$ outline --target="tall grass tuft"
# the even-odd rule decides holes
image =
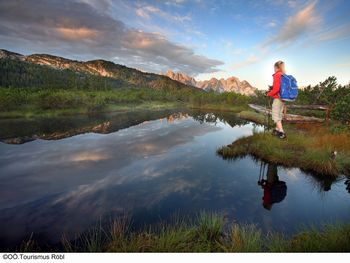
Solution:
[[[350,252],[350,225],[342,226],[338,224],[325,224],[320,231],[315,227],[305,230],[292,238],[289,243],[285,250],[289,250],[295,252],[307,252],[311,251],[324,252]]]
[[[258,252],[262,250],[263,239],[261,230],[254,225],[243,225],[233,224],[230,229],[228,247],[228,252]]]
[[[23,252],[40,251],[40,248],[36,241],[35,241],[33,237],[33,233],[32,232],[28,239],[23,241],[20,245],[19,247],[19,251]]]
[[[193,244],[191,244],[191,238],[192,238],[191,234],[193,227],[186,221],[184,219],[176,218],[174,222],[170,224],[161,223],[157,231],[157,236],[153,238],[154,243],[153,247],[153,251],[162,252],[174,251],[175,252],[188,252],[193,251]]]
[[[197,218],[197,223],[196,221],[197,226],[195,231],[197,236],[200,240],[217,241],[221,238],[223,229],[225,222],[224,217],[216,213],[210,213],[200,212]]]

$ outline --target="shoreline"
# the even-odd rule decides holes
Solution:
[[[49,251],[66,252],[107,252],[111,253],[122,252],[244,252],[350,252],[350,225],[345,223],[321,224],[317,227],[314,225],[302,228],[294,234],[287,236],[281,232],[264,232],[254,224],[249,224],[228,222],[223,214],[204,212],[197,215],[193,221],[188,218],[176,218],[170,223],[161,222],[154,226],[135,230],[132,226],[131,219],[126,216],[122,216],[110,223],[107,227],[103,227],[98,223],[93,227],[80,234],[73,241],[63,234],[59,244],[42,246],[35,240],[35,234],[13,248],[7,248],[13,252],[45,252]]]
[[[209,110],[238,113],[242,110],[247,108],[247,107],[240,105],[235,106],[227,105],[207,104],[203,106],[194,104],[170,102],[167,103],[155,101],[157,102],[149,102],[122,104],[113,104],[107,105],[104,109],[91,111],[87,108],[77,108],[65,109],[51,110],[53,109],[45,110],[22,110],[6,111],[0,112],[0,119],[12,119],[31,118],[50,117],[71,116],[75,115],[94,114],[104,113],[121,112],[130,112],[142,110],[161,110],[174,109],[179,108],[205,110]]]

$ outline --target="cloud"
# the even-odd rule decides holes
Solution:
[[[167,5],[170,5],[179,7],[183,6],[183,4],[187,1],[185,0],[168,0],[170,1],[165,1],[166,6]]]
[[[187,15],[187,16],[174,15],[169,13],[165,12],[158,8],[150,5],[141,5],[143,6],[139,6],[136,10],[136,14],[141,17],[146,19],[150,19],[152,14],[155,15],[156,15],[166,20],[175,22],[179,22],[183,23],[187,21],[191,21],[191,17]]]
[[[315,13],[316,1],[311,3],[306,6],[301,10],[294,15],[289,17],[276,35],[268,39],[263,45],[265,48],[273,44],[276,45],[285,45],[297,40],[301,36],[311,30],[316,28],[320,23],[320,19]]]
[[[79,1],[90,5],[96,9],[97,9],[102,12],[109,10],[112,5],[112,0],[79,0]]]
[[[270,5],[276,6],[289,5],[287,6],[291,8],[295,8],[300,4],[300,0],[299,1],[297,0],[287,0],[289,1],[283,0],[266,0],[266,3]]]
[[[230,68],[231,70],[235,70],[246,67],[247,66],[251,65],[259,61],[261,59],[256,56],[257,55],[252,54],[248,56],[245,60],[232,65]]]
[[[335,28],[330,28],[323,31],[316,35],[316,40],[319,41],[327,41],[344,38],[350,38],[350,25],[348,24],[344,24],[346,25],[342,25]]]
[[[341,39],[350,38],[350,24],[348,23],[339,25],[333,24],[325,24],[323,20],[324,13],[316,11],[316,7],[317,1],[313,1],[307,5],[298,12],[287,19],[276,35],[269,38],[259,46],[259,47],[263,53],[267,53],[270,47],[274,45],[274,50],[280,49],[290,45],[291,44],[302,43],[308,46],[317,44],[323,42]]]
[[[60,27],[56,28],[57,32],[62,35],[63,38],[70,40],[90,39],[93,39],[97,37],[98,35],[98,31],[87,28],[71,28],[63,27]]]
[[[272,21],[268,23],[267,26],[268,27],[272,27],[270,28],[275,27],[277,26],[277,23],[274,21]]]
[[[101,6],[97,8],[97,2],[92,0],[76,1],[67,1],[63,4],[58,0],[46,1],[42,0],[28,1],[23,0],[11,1],[0,0],[0,40],[3,48],[16,49],[23,52],[45,52],[63,56],[68,56],[77,59],[89,59],[102,58],[115,61],[115,62],[147,71],[156,72],[164,71],[170,68],[182,71],[188,74],[193,75],[217,71],[217,67],[223,64],[223,62],[196,54],[192,49],[180,44],[169,41],[164,35],[140,31],[136,29],[127,27],[124,23],[114,18],[106,12],[101,12]],[[105,0],[104,3],[108,6],[109,1]]]
[[[129,31],[122,41],[125,48],[135,51],[134,55],[147,58],[152,59],[158,63],[168,65],[170,68],[186,72],[193,72],[197,73],[202,72],[214,72],[213,65],[217,66],[222,64],[220,61],[209,59],[203,56],[197,55],[190,49],[186,48],[186,47],[171,43],[163,36],[159,34],[143,32],[141,31]],[[175,62],[177,61],[181,61],[181,65]]]
[[[155,7],[148,5],[147,6],[143,6],[139,8],[136,10],[136,14],[141,17],[144,18],[150,19],[150,14],[152,13],[154,14],[161,13],[163,12],[159,9]]]
[[[294,0],[289,0],[288,2],[288,6],[292,8],[294,8],[298,6],[298,2]]]

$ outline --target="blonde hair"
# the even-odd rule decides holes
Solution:
[[[283,61],[278,61],[274,64],[274,68],[275,67],[283,73],[285,73],[285,65]]]

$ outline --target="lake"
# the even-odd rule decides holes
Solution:
[[[297,168],[286,168],[261,162],[248,156],[237,160],[225,160],[215,153],[218,148],[231,143],[238,138],[263,130],[261,126],[239,119],[232,113],[207,112],[182,110],[122,112],[49,118],[0,120],[0,248],[4,250],[13,246],[34,233],[34,238],[45,244],[56,244],[64,233],[71,239],[100,222],[104,223],[126,214],[131,216],[135,227],[155,224],[161,221],[170,221],[176,216],[192,217],[203,211],[223,213],[229,222],[254,223],[266,231],[281,231],[289,235],[304,226],[321,224],[325,222],[348,222],[350,218],[350,196],[343,177],[336,180],[327,180],[304,172]],[[262,184],[258,184],[260,175],[266,179]]]

